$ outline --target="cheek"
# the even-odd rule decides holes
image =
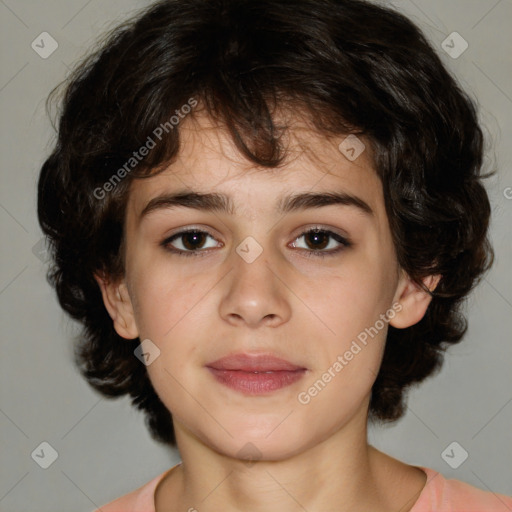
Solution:
[[[149,339],[158,347],[159,355],[147,368],[149,377],[156,392],[167,408],[179,417],[181,411],[193,411],[197,405],[191,397],[200,396],[194,386],[194,371],[201,360],[201,334],[206,328],[201,318],[201,300],[208,288],[201,286],[194,277],[186,278],[168,270],[161,272],[155,264],[150,271],[139,274],[138,279],[139,286],[135,287],[138,307],[135,312],[136,321],[142,339]]]
[[[166,265],[152,264],[131,275],[131,293],[133,297],[135,319],[141,335],[147,338],[154,339],[156,344],[165,342],[171,336],[175,330],[180,328],[184,319],[188,325],[190,320],[199,309],[197,307],[207,290],[215,284],[209,282],[207,277],[200,283],[195,275],[186,275],[173,271]]]
[[[317,298],[322,304],[321,317],[331,332],[324,335],[319,341],[320,347],[316,366],[309,377],[304,383],[297,398],[299,411],[308,417],[309,428],[322,433],[327,428],[335,429],[367,406],[366,402],[380,367],[389,323],[380,318],[388,312],[389,290],[384,286],[376,286],[376,275],[353,272],[327,280]],[[310,291],[309,301],[316,302]]]
[[[311,409],[321,410],[334,401],[340,405],[340,413],[357,405],[369,392],[379,370],[387,335],[390,313],[394,313],[391,303],[393,295],[393,277],[385,261],[379,261],[364,254],[347,261],[342,271],[326,279],[322,279],[322,286],[309,286],[307,302],[311,304],[317,304],[319,316],[328,330],[321,326],[320,332],[326,332],[319,341],[321,357],[317,361],[317,365],[303,390],[305,393],[303,403],[309,400],[316,403]],[[313,323],[309,328],[310,332],[314,328]]]
[[[167,398],[184,395],[179,383],[189,380],[187,375],[195,365],[201,363],[201,341],[204,341],[204,333],[212,329],[207,324],[208,319],[204,307],[205,295],[215,284],[215,280],[202,274],[201,280],[195,275],[188,275],[170,271],[168,264],[160,265],[156,263],[132,274],[132,292],[135,297],[134,313],[141,340],[148,339],[158,347],[160,354],[147,369],[151,380],[158,394]],[[178,404],[169,403],[165,405],[174,407]]]
[[[378,262],[359,257],[355,258],[352,265],[347,265],[343,271],[325,280],[322,287],[316,289],[316,298],[312,296],[311,301],[321,303],[321,311],[329,326],[335,333],[335,337],[343,344],[355,338],[360,333],[374,325],[390,308],[394,290],[392,273],[380,267]],[[379,321],[378,328],[382,331],[382,327]]]

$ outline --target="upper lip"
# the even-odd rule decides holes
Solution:
[[[234,370],[252,372],[279,371],[290,371],[305,370],[306,368],[294,364],[284,359],[268,354],[258,354],[236,353],[221,358],[205,365],[208,367],[220,370]]]

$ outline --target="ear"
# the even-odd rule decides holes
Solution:
[[[402,270],[402,274],[399,283],[393,304],[399,303],[402,307],[389,322],[393,327],[403,329],[416,324],[423,318],[432,299],[431,295],[419,286]],[[423,282],[431,292],[435,289],[439,282],[441,277],[440,275],[432,275],[423,279]]]
[[[103,276],[95,274],[95,278],[101,290],[104,304],[109,314],[113,321],[114,327],[117,333],[122,337],[126,339],[134,339],[138,337],[138,330],[136,326],[132,303],[124,279],[118,282],[114,282]]]

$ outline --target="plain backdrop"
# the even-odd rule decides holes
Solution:
[[[0,282],[1,339],[0,416],[1,450],[0,509],[5,512],[86,512],[142,485],[177,462],[180,455],[152,441],[140,413],[132,409],[127,398],[111,402],[92,391],[74,368],[71,360],[72,338],[77,329],[61,312],[53,292],[45,280],[46,264],[40,241],[42,236],[36,218],[36,184],[39,170],[52,145],[54,134],[45,111],[45,97],[100,35],[149,2],[140,0],[1,0],[0,4],[1,24],[1,164],[0,223],[2,232]],[[392,4],[420,25],[465,89],[479,101],[481,119],[491,143],[485,165],[499,170],[497,176],[486,181],[493,208],[492,239],[496,252],[496,264],[467,302],[469,330],[464,341],[449,350],[442,372],[410,392],[406,417],[392,426],[370,429],[370,441],[378,448],[410,464],[426,466],[486,490],[512,495],[512,390],[510,373],[512,312],[511,244],[512,198],[512,88],[511,34],[512,2],[508,0],[398,0]],[[443,50],[443,41],[455,31],[468,43],[468,48],[455,59]],[[449,466],[441,454],[454,442],[458,458],[464,449],[469,456],[456,470]],[[47,32],[59,47],[45,59],[33,49],[32,42],[45,37],[45,52],[54,44],[43,32]],[[55,461],[45,470],[37,462],[37,453],[52,454],[45,441],[58,453]]]

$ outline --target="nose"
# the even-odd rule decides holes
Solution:
[[[247,261],[234,251],[232,259],[234,267],[226,279],[225,290],[220,303],[220,314],[223,319],[234,326],[246,325],[251,328],[256,328],[260,326],[276,327],[288,321],[291,315],[290,298],[290,290],[286,283],[286,276],[284,271],[279,269],[275,261],[272,263],[265,251],[252,262]]]

